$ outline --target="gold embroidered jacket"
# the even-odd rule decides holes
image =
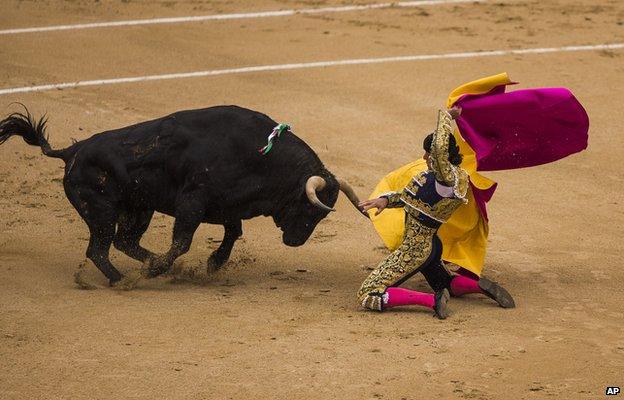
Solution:
[[[430,151],[430,170],[422,172],[414,177],[401,194],[394,192],[381,195],[389,200],[388,207],[393,208],[405,206],[405,210],[427,226],[436,227],[448,220],[454,211],[461,205],[467,202],[466,198],[469,182],[468,174],[460,167],[454,165],[448,161],[449,151],[449,138],[452,133],[451,117],[447,112],[440,110],[438,114],[437,126],[433,134],[433,139]]]

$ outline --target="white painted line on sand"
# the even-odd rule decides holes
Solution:
[[[420,0],[418,1],[405,1],[360,5],[318,8],[304,9],[295,9],[271,11],[247,13],[219,14],[214,15],[192,16],[161,18],[116,21],[92,23],[23,28],[0,30],[0,35],[5,35],[54,31],[84,29],[127,26],[142,25],[197,22],[215,20],[225,20],[258,18],[291,16],[299,14],[315,14],[370,10],[383,8],[400,7],[406,8],[430,5],[437,5],[461,3],[475,3],[487,1],[488,0]]]
[[[606,50],[617,50],[624,49],[624,43],[616,43],[614,44],[605,44],[523,49],[483,51],[424,55],[415,55],[375,58],[355,59],[301,63],[266,65],[201,71],[155,75],[71,82],[33,86],[0,89],[0,95],[82,87],[108,85],[139,82],[203,77],[258,72],[288,70],[325,67],[351,65],[375,64],[397,62],[471,58],[497,56],[515,55],[538,54],[566,52]]]

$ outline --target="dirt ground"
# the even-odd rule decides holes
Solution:
[[[590,144],[587,151],[543,167],[486,174],[500,183],[489,208],[491,227],[485,275],[502,283],[516,297],[517,309],[504,310],[479,295],[450,301],[452,316],[441,322],[424,309],[406,308],[381,314],[358,310],[354,294],[369,270],[387,254],[370,223],[359,216],[344,197],[303,248],[286,248],[272,220],[261,218],[243,222],[244,233],[224,271],[205,279],[185,281],[183,275],[141,281],[135,291],[110,290],[96,268],[88,263],[86,277],[103,287],[95,290],[77,290],[72,274],[85,257],[87,229],[61,190],[62,164],[15,138],[0,146],[0,399],[313,399],[318,398],[443,399],[595,399],[604,397],[606,385],[624,386],[624,273],[620,259],[624,222],[623,111],[624,50],[613,50],[421,61],[256,73],[103,86],[0,96],[2,115],[17,109],[11,102],[23,102],[37,115],[48,112],[51,145],[59,148],[97,132],[165,115],[173,111],[232,103],[265,112],[277,121],[286,122],[315,149],[331,171],[351,182],[361,197],[366,197],[384,174],[420,156],[420,144],[451,89],[476,78],[505,71],[523,87],[564,86],[571,89],[585,106],[591,119]],[[0,88],[269,64],[472,51],[624,42],[624,5],[618,0],[520,0],[194,23],[91,29],[0,36]],[[47,1],[3,0],[0,29],[143,18],[257,11],[350,4],[346,1],[225,0],[221,1]],[[177,266],[184,271],[201,270],[223,234],[220,226],[201,226],[191,250]],[[142,244],[162,252],[169,246],[172,218],[157,214]],[[140,264],[113,250],[113,261],[121,271],[137,270]],[[426,290],[426,283],[415,277],[406,286]]]

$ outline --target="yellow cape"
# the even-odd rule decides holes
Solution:
[[[471,189],[468,193],[468,203],[461,206],[446,223],[442,225],[438,233],[443,245],[443,260],[456,264],[480,276],[483,266],[486,250],[488,231],[488,223],[481,214],[475,201]],[[385,244],[391,250],[395,250],[402,242],[404,231],[404,209],[386,209],[376,217],[373,210],[368,211],[375,228]],[[417,173],[427,169],[426,161],[419,159],[392,172],[382,179],[376,187],[370,198],[375,198],[386,192],[393,191],[401,191]],[[512,83],[506,73],[502,73],[467,83],[453,90],[448,97],[447,104],[448,109],[464,94],[479,94],[486,93],[498,86]],[[472,184],[483,190],[491,188],[496,183],[478,173],[475,152],[463,139],[456,129],[454,135],[464,158],[461,166],[468,172]]]

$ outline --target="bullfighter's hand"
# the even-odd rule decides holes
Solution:
[[[454,106],[447,111],[451,117],[452,119],[456,119],[461,115],[462,109],[462,108],[458,106]]]
[[[377,210],[375,214],[376,217],[378,215],[387,207],[388,203],[388,199],[384,197],[380,197],[378,198],[362,201],[359,203],[359,207],[363,209],[365,211],[367,211],[372,208],[377,208]]]

